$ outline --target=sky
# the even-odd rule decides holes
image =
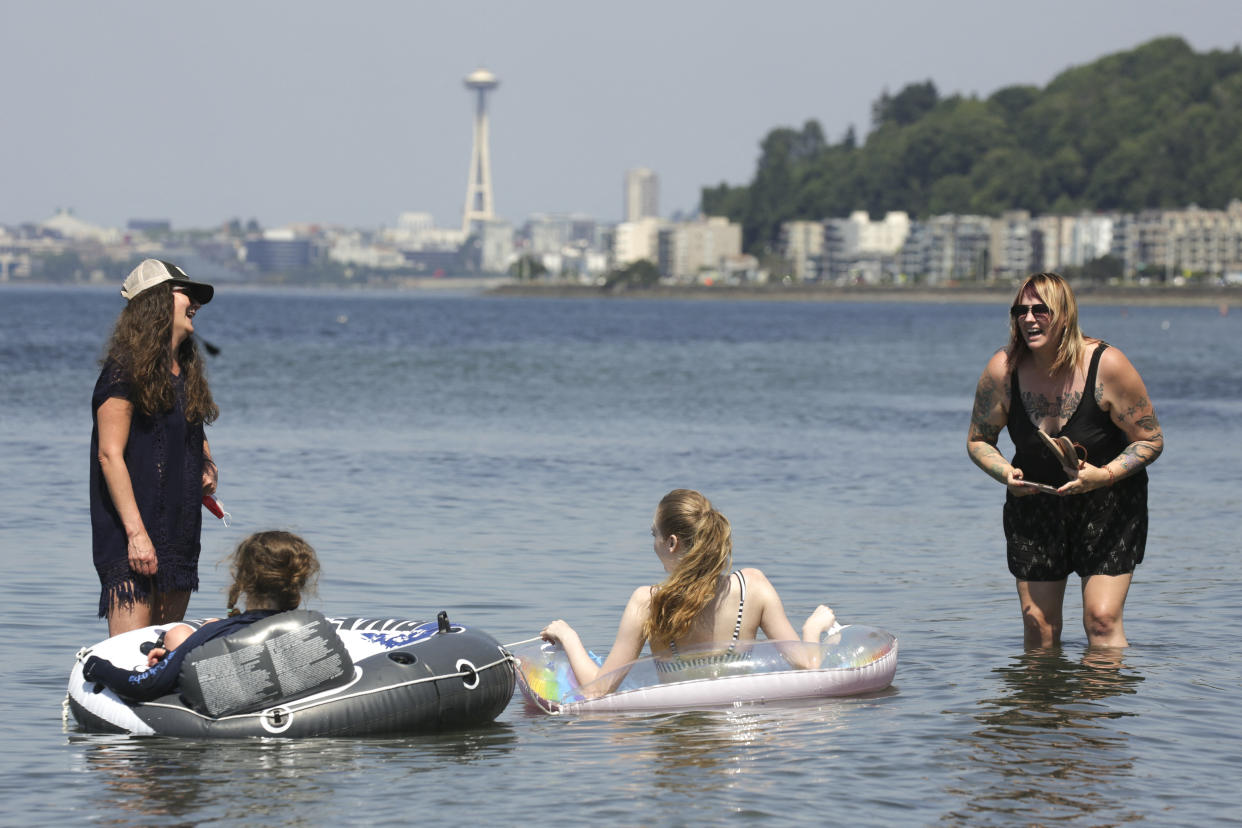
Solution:
[[[122,228],[131,218],[171,220],[174,229],[210,228],[236,217],[272,228],[300,222],[374,229],[394,225],[402,211],[429,212],[441,227],[460,227],[470,156],[474,100],[461,81],[481,65],[501,79],[489,102],[495,213],[518,226],[534,213],[583,213],[607,222],[621,219],[625,170],[644,165],[659,175],[661,214],[695,211],[702,186],[750,181],[762,140],[771,129],[817,119],[833,143],[852,125],[861,139],[870,127],[870,105],[884,92],[931,79],[941,93],[985,96],[1009,84],[1045,85],[1061,71],[1169,34],[1182,37],[1196,50],[1231,49],[1242,40],[1242,9],[1236,0],[1052,0],[1029,4],[976,0],[850,4],[825,0],[636,0],[612,5],[590,0],[329,2],[322,0],[239,2],[0,0],[0,225],[45,220],[61,207],[92,223]]]

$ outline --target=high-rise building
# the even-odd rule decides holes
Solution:
[[[625,222],[635,222],[641,219],[658,217],[658,178],[655,172],[646,168],[637,168],[626,171],[625,180],[624,218]]]

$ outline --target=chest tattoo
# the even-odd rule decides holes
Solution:
[[[1049,418],[1055,418],[1063,421],[1068,419],[1078,407],[1082,399],[1082,392],[1074,391],[1063,395],[1050,398],[1046,395],[1022,391],[1021,396],[1023,404],[1029,416],[1036,425],[1042,420]]]

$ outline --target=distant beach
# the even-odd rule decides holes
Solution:
[[[566,283],[524,283],[510,282],[493,287],[486,292],[491,295],[520,297],[575,298],[758,300],[806,302],[868,302],[973,303],[1003,303],[1012,299],[1016,285],[978,286],[834,286],[800,285],[713,286],[701,285],[659,286],[650,288],[607,290],[597,286]],[[1144,306],[1216,306],[1224,308],[1242,304],[1242,287],[1113,286],[1075,285],[1074,290],[1079,302],[1085,304],[1114,304]]]

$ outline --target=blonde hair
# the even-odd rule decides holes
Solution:
[[[656,588],[651,600],[649,615],[644,625],[644,634],[653,642],[667,644],[688,632],[695,619],[714,597],[720,576],[730,567],[732,547],[731,527],[727,519],[698,491],[678,489],[668,493],[660,502],[656,512],[655,527],[662,536],[676,536],[684,551],[671,575]]]
[[[1056,358],[1051,367],[1051,374],[1074,369],[1080,364],[1085,352],[1086,340],[1079,326],[1077,305],[1072,289],[1063,277],[1053,272],[1043,272],[1030,275],[1019,288],[1014,303],[1020,303],[1028,288],[1034,288],[1041,300],[1050,310],[1049,328],[1060,328],[1061,333]],[[1019,320],[1011,316],[1009,341],[1006,347],[1007,367],[1010,373],[1015,371],[1021,358],[1030,352],[1020,329]]]
[[[301,603],[304,590],[312,593],[320,567],[314,549],[297,535],[279,530],[255,533],[243,540],[231,556],[231,573],[233,580],[228,593],[228,608],[233,609],[241,596],[245,594],[250,604],[261,603],[272,609],[285,610],[296,609]]]

